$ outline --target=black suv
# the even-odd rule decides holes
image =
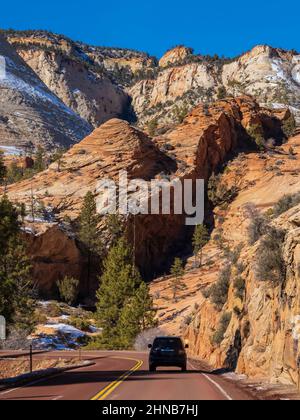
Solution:
[[[186,371],[187,367],[187,354],[185,349],[188,348],[188,345],[184,345],[182,339],[178,337],[157,337],[154,341],[153,345],[148,346],[151,350],[149,357],[149,368],[150,372],[155,372],[157,367],[164,367],[171,366],[178,367],[182,369],[182,371]]]

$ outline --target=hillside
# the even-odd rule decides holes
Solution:
[[[228,96],[253,95],[261,105],[277,109],[289,107],[299,120],[300,98],[299,70],[300,56],[296,51],[289,51],[267,46],[256,46],[250,51],[236,58],[226,58],[194,54],[191,48],[179,46],[170,50],[159,60],[144,53],[131,50],[93,46],[72,40],[64,36],[44,31],[12,31],[1,31],[13,48],[51,92],[69,108],[94,128],[112,118],[121,118],[135,123],[143,130],[149,132],[152,136],[162,134],[182,122],[185,116],[196,106],[202,103],[210,104],[217,99],[222,99]],[[78,134],[79,139],[85,137]]]
[[[286,110],[280,114],[261,109],[250,96],[216,102],[210,107],[208,114],[206,108],[202,106],[195,108],[182,124],[163,136],[152,139],[125,121],[114,119],[104,124],[85,139],[66,153],[59,162],[53,163],[47,170],[36,175],[32,178],[12,185],[7,188],[7,195],[14,203],[25,203],[28,213],[28,231],[34,233],[30,240],[30,249],[37,264],[36,274],[46,292],[52,289],[56,277],[67,273],[72,266],[71,274],[84,272],[84,263],[68,226],[77,219],[85,194],[90,190],[97,196],[96,189],[98,180],[107,179],[118,180],[119,170],[127,169],[129,179],[141,178],[150,182],[151,179],[189,179],[203,178],[207,182],[212,173],[222,166],[232,154],[240,150],[249,151],[257,149],[256,139],[251,132],[254,125],[260,138],[277,138],[279,143],[285,138],[282,128],[292,115]],[[129,239],[131,243],[135,242],[136,261],[144,278],[151,279],[164,272],[168,271],[176,253],[190,252],[191,228],[185,225],[185,215],[140,215],[135,218],[129,217],[127,221]],[[58,262],[66,255],[64,266],[60,267]],[[32,221],[32,207],[36,215]],[[66,228],[64,220],[69,220]],[[84,282],[82,286],[83,292],[85,287]]]
[[[299,223],[299,192],[300,188],[299,167],[300,137],[296,136],[281,148],[266,155],[254,153],[238,156],[229,162],[220,180],[227,185],[238,185],[239,195],[230,203],[214,209],[215,226],[209,242],[204,249],[204,262],[201,268],[193,268],[193,258],[188,260],[184,281],[189,288],[181,293],[178,302],[173,302],[170,286],[171,277],[157,280],[150,286],[159,308],[160,327],[167,332],[184,334],[189,341],[193,355],[207,361],[216,369],[226,368],[259,380],[270,380],[274,383],[290,383],[297,384],[297,361],[299,354],[298,340],[299,290]],[[265,282],[257,272],[261,239],[252,245],[248,241],[248,230],[249,224],[248,209],[250,204],[259,211],[269,216],[271,225],[277,229],[284,229],[286,233],[282,247],[282,257],[285,268],[284,282],[276,283],[275,275],[269,268],[269,278]],[[219,286],[221,277],[229,265],[231,271],[226,289],[212,294],[211,287]],[[288,194],[295,195],[294,204],[286,199],[282,199]],[[215,304],[217,295],[222,303]],[[263,261],[268,264],[266,255]],[[293,152],[292,158],[290,152],[291,148]]]
[[[62,102],[55,94],[50,91],[47,87],[5,40],[1,35],[0,40],[0,55],[5,58],[6,66],[6,73],[5,77],[0,79],[0,144],[8,146],[23,146],[31,142],[36,145],[40,144],[49,149],[54,146],[69,146],[77,142],[91,131],[90,125],[82,119]]]

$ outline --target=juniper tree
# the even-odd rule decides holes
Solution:
[[[79,280],[72,277],[65,276],[62,280],[61,280],[57,282],[57,286],[59,291],[60,297],[63,301],[69,305],[73,305],[76,302],[78,294]]]
[[[204,246],[205,246],[209,239],[209,234],[207,229],[205,225],[201,224],[196,226],[193,237],[193,247],[194,251],[195,263],[195,265],[200,252],[200,259],[198,259],[199,264],[200,262],[200,267],[202,264],[202,251]]]
[[[175,302],[177,298],[177,294],[179,290],[182,290],[186,288],[186,286],[183,280],[184,273],[183,264],[182,260],[179,258],[175,258],[174,263],[171,269],[171,273],[173,277],[172,277],[170,285],[173,293],[173,301]]]
[[[100,217],[97,213],[96,204],[93,194],[90,192],[88,192],[85,197],[79,218],[79,227],[78,238],[84,246],[87,253],[87,277],[88,287],[90,287],[90,282],[92,266],[93,258],[95,256],[100,256],[102,252],[103,248],[101,239],[101,235],[99,227]]]
[[[13,205],[8,199],[6,195],[1,198],[0,204],[0,257],[6,254],[9,243],[10,238],[15,237],[19,233],[20,225],[18,219],[18,213],[16,209]]]

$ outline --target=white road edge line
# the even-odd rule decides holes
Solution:
[[[207,375],[203,373],[202,374],[203,378],[204,377],[216,387],[222,394],[227,400],[232,401],[233,401],[233,399],[221,386]],[[194,365],[190,362],[189,363],[194,370],[199,370],[197,369],[196,369]]]
[[[4,391],[0,392],[0,397],[3,395],[5,395],[18,390],[21,389],[32,386],[33,385],[44,382],[48,380],[52,379],[64,374],[65,372],[59,372],[59,373],[49,376],[42,378],[32,382],[29,382],[25,384],[18,387],[14,388]],[[76,369],[76,371],[79,371],[84,369],[88,366],[83,366],[81,367]]]
[[[44,382],[48,380],[56,377],[62,374],[60,373],[55,375],[54,375],[50,377],[41,378],[41,379],[31,382],[29,382],[21,386],[11,389],[8,390],[3,392],[0,392],[0,397],[3,395],[5,395],[24,388],[29,387],[36,384]]]
[[[63,398],[63,396],[58,396],[54,398],[53,397],[52,401],[55,401]]]

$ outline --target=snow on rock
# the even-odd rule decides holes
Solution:
[[[300,64],[299,64],[293,68],[292,72],[292,76],[293,78],[296,82],[296,83],[300,84]]]
[[[52,324],[49,323],[42,326],[42,332],[39,333],[38,336],[33,339],[33,345],[35,349],[50,350],[73,350],[81,346],[82,342],[86,335],[85,333],[70,325],[62,323]]]
[[[23,74],[27,72],[26,67],[16,66],[11,58],[5,57],[6,67],[6,74],[4,78],[2,78],[2,83],[3,88],[9,88],[17,90],[30,97],[31,100],[35,98],[38,100],[41,100],[45,102],[50,102],[56,106],[62,111],[70,115],[76,116],[75,112],[69,108],[56,96],[52,92],[48,91],[42,83],[38,84],[34,83],[28,83],[23,79],[19,77],[15,74],[15,71],[21,72]]]
[[[61,324],[48,324],[44,325],[44,328],[50,328],[55,330],[58,332],[68,335],[72,336],[73,338],[77,338],[84,337],[85,335],[83,332],[72,326],[67,324],[59,323]]]
[[[21,156],[23,153],[22,149],[14,147],[15,146],[10,146],[0,145],[0,149],[4,154],[6,156]]]
[[[288,81],[288,77],[284,71],[283,68],[283,64],[281,60],[273,59],[271,63],[272,70],[273,70],[277,78],[281,79],[285,81]]]

